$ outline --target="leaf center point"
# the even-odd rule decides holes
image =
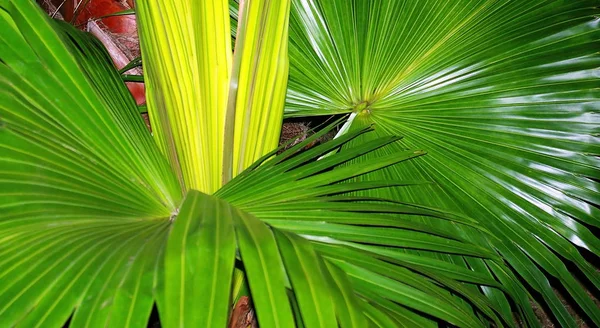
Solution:
[[[370,109],[371,102],[369,101],[362,101],[353,105],[353,112],[357,113],[359,115],[367,115],[371,113],[371,107]]]

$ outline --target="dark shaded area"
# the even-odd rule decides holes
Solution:
[[[150,328],[160,328],[162,327],[160,321],[159,313],[157,308],[156,303],[154,303],[150,316],[147,327]]]

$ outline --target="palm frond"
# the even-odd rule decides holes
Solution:
[[[591,230],[600,226],[599,159],[594,155],[600,153],[597,76],[600,31],[597,18],[600,3],[596,0],[566,1],[344,1],[293,1],[290,22],[290,77],[285,115],[294,116],[352,113],[352,130],[376,124],[376,133],[361,136],[347,145],[352,148],[372,139],[390,135],[404,135],[402,142],[364,156],[364,163],[413,148],[427,149],[428,156],[372,174],[365,178],[377,180],[397,179],[434,181],[430,186],[362,191],[359,195],[397,199],[461,212],[475,219],[498,239],[483,239],[472,229],[424,219],[438,229],[462,236],[478,244],[487,244],[498,250],[533,290],[539,293],[562,325],[573,326],[574,322],[552,290],[549,277],[556,278],[595,324],[600,324],[597,308],[565,265],[572,262],[585,277],[594,291],[600,286],[600,275],[581,252],[600,254],[600,240]],[[502,274],[480,262],[464,266],[482,269],[491,279]],[[487,295],[499,305],[507,302],[493,293]],[[447,261],[463,261],[448,257]]]
[[[158,288],[164,292],[164,297],[158,297],[158,304],[161,315],[161,324],[168,326],[226,327],[230,305],[230,297],[236,248],[233,224],[233,219],[238,213],[224,202],[193,190],[187,195],[169,235],[165,253],[165,262],[164,285]]]
[[[466,326],[481,325],[481,319],[474,313],[480,313],[489,320],[498,324],[512,325],[512,311],[507,312],[480,293],[477,285],[482,285],[514,301],[521,313],[530,313],[527,293],[503,261],[490,246],[472,243],[458,234],[436,228],[434,224],[418,222],[414,217],[428,216],[433,221],[443,221],[477,230],[481,238],[495,239],[486,229],[477,227],[475,221],[460,214],[443,211],[434,208],[370,197],[349,195],[359,190],[386,188],[390,186],[414,185],[415,182],[388,181],[382,182],[338,183],[362,176],[422,154],[418,151],[407,151],[405,155],[375,159],[369,166],[359,163],[340,165],[367,156],[379,148],[390,148],[398,138],[380,137],[362,149],[344,146],[366,134],[372,134],[373,127],[347,133],[333,140],[301,153],[297,152],[330,129],[323,130],[274,158],[265,157],[218,191],[215,196],[224,199],[237,208],[251,214],[271,226],[278,239],[281,231],[298,235],[310,241],[315,252],[344,274],[351,289],[352,301],[346,301],[343,309],[335,309],[341,324],[365,319],[351,319],[357,314],[346,312],[356,307],[365,315],[370,315],[361,300],[391,309],[378,314],[393,321],[404,317],[417,322],[427,322],[421,311],[440,320]],[[462,268],[460,263],[453,264],[430,258],[437,256],[445,257],[456,254],[497,267],[507,278],[506,283],[519,287],[508,288],[487,275]],[[302,298],[314,298],[309,289],[294,288],[295,295],[307,291],[308,295],[296,295],[300,310],[304,310]],[[375,282],[366,282],[362,279],[382,279],[377,283],[390,283],[385,291],[374,287]],[[285,237],[279,251],[292,254],[281,247],[289,246],[289,237]],[[285,265],[297,264],[297,258],[288,259],[283,257]],[[323,280],[331,282],[334,272],[324,273]],[[431,301],[441,305],[439,309],[425,308]],[[440,264],[445,270],[432,270],[432,266]],[[302,245],[298,244],[296,254],[301,254]],[[343,290],[329,292],[333,297]],[[318,316],[312,316],[308,320],[319,320]],[[460,296],[450,296],[449,290]],[[414,301],[406,301],[406,297],[413,297]],[[330,155],[320,160],[325,153]],[[398,294],[402,289],[407,294]]]
[[[30,1],[0,1],[0,51],[0,269],[0,319],[9,326],[60,326],[71,317],[71,325],[145,326],[155,301],[164,325],[225,325],[237,269],[243,271],[262,326],[437,326],[440,322],[458,326],[514,326],[513,311],[533,327],[537,324],[529,302],[528,286],[540,293],[564,327],[574,323],[551,289],[546,274],[556,276],[595,323],[598,311],[561,260],[573,261],[597,287],[598,275],[573,245],[595,251],[599,242],[585,225],[596,226],[597,169],[593,158],[575,155],[583,149],[595,155],[596,142],[579,138],[595,132],[593,80],[589,77],[597,55],[589,50],[599,34],[591,22],[593,0],[576,3],[465,1],[456,4],[428,0],[426,7],[403,2],[293,2],[290,35],[293,45],[291,70],[294,81],[305,68],[313,84],[300,91],[291,83],[289,106],[302,97],[315,107],[305,113],[354,112],[345,132],[331,141],[303,150],[334,128],[330,125],[285,151],[262,149],[244,171],[232,171],[233,180],[222,186],[221,169],[210,170],[209,179],[200,182],[191,162],[182,164],[173,160],[187,156],[172,140],[170,114],[191,112],[191,107],[168,107],[198,100],[202,106],[233,99],[222,92],[224,75],[195,74],[210,67],[210,62],[193,65],[199,54],[213,60],[229,44],[227,23],[209,32],[205,9],[222,3],[177,3],[166,9],[160,1],[142,3],[144,19],[163,14],[170,33],[146,25],[146,42],[155,71],[154,111],[164,130],[155,145],[120,77],[97,41],[67,26],[52,22]],[[262,35],[277,46],[242,53],[251,57],[264,51],[272,59],[267,63],[231,61],[242,72],[269,73],[261,92],[274,91],[274,105],[278,101],[285,43],[285,2],[268,2],[246,8],[248,26],[276,27],[265,35],[262,27],[238,34],[238,41]],[[175,91],[175,63],[184,64],[183,80],[207,83],[216,98],[204,99],[191,85]],[[492,143],[476,133],[485,120],[466,114],[464,105],[477,106],[498,136]],[[200,33],[166,37],[183,28],[175,22],[175,9],[190,9],[184,16]],[[530,34],[512,30],[533,23],[540,13],[557,14]],[[166,50],[167,41],[186,43],[173,61],[156,58]],[[206,143],[211,164],[219,168],[219,153],[215,137]],[[443,110],[463,127],[460,134],[446,131],[448,117],[432,115]],[[219,37],[219,46],[206,53],[199,51],[213,33]],[[228,2],[224,0],[215,17],[225,22]],[[348,108],[337,107],[336,98],[348,100]],[[413,128],[418,116],[431,123]],[[238,92],[236,107],[249,101]],[[537,103],[542,91],[553,101]],[[295,61],[302,44],[304,65]],[[570,110],[551,111],[557,104]],[[302,39],[327,32],[327,37]],[[394,13],[407,14],[399,21]],[[564,126],[547,121],[560,119]]]
[[[97,41],[71,28],[51,22],[32,1],[1,3],[0,24],[4,33],[0,37],[0,197],[0,261],[2,269],[0,273],[0,316],[4,325],[60,326],[73,314],[72,325],[105,324],[124,326],[145,326],[153,304],[152,290],[157,258],[166,240],[169,219],[181,201],[181,189],[172,171],[149,135],[133,101],[106,53],[100,50]]]
[[[30,205],[28,210],[43,209],[44,203],[66,212],[80,213],[80,208],[70,207],[64,194],[89,201],[87,215],[95,213],[103,215],[110,214],[111,204],[122,205],[130,209],[121,215],[141,214],[156,217],[169,217],[181,200],[181,190],[165,160],[160,154],[140,117],[134,102],[123,85],[105,53],[92,50],[94,43],[90,37],[77,39],[80,48],[68,50],[61,38],[73,37],[72,29],[63,30],[47,19],[34,4],[15,4],[11,2],[4,10],[0,24],[8,31],[1,36],[2,50],[0,109],[2,123],[3,171],[18,174],[21,178],[7,181],[16,187],[3,189],[7,196],[28,194]],[[12,204],[10,200],[4,203],[7,211],[22,204]],[[47,159],[48,164],[40,165],[40,159]]]

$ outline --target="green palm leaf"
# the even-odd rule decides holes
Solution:
[[[22,178],[6,182],[17,184],[15,192],[22,188],[28,191],[31,204],[27,209],[33,211],[44,203],[57,208],[63,213],[81,213],[81,208],[60,200],[67,194],[71,197],[80,197],[88,202],[85,214],[111,214],[111,204],[123,204],[128,210],[122,216],[134,214],[168,217],[181,199],[180,189],[167,163],[162,157],[148,133],[131,97],[121,83],[115,84],[120,79],[112,68],[107,54],[90,52],[86,49],[70,52],[53,29],[54,25],[32,4],[9,4],[0,22],[7,33],[3,33],[1,54],[2,88],[0,110],[2,121],[3,148],[7,150],[3,163],[8,169],[17,171]],[[88,56],[99,56],[92,62],[83,62],[84,70],[72,69],[79,66],[78,61]],[[107,70],[101,79],[94,79],[93,83],[89,82],[95,75]],[[9,199],[5,204],[8,212],[14,206]],[[46,159],[48,163],[39,166],[40,159]],[[60,181],[68,176],[70,181]],[[40,181],[41,176],[49,181]],[[3,188],[4,193],[11,188]]]
[[[52,23],[32,2],[0,1],[0,48],[0,322],[9,325],[61,327],[70,317],[72,326],[145,326],[155,301],[164,326],[227,324],[235,267],[244,272],[261,326],[433,326],[443,322],[459,326],[513,326],[513,309],[531,325],[536,324],[521,277],[544,296],[562,325],[573,323],[535,263],[559,279],[593,320],[598,321],[595,307],[554,252],[574,262],[598,286],[598,275],[572,244],[595,250],[598,242],[583,224],[596,225],[594,209],[580,219],[576,199],[597,205],[594,163],[539,150],[549,135],[534,136],[535,126],[512,126],[520,133],[500,131],[497,142],[484,144],[471,117],[461,112],[473,99],[496,120],[502,111],[548,110],[557,104],[581,107],[587,91],[590,107],[595,104],[588,73],[595,59],[588,50],[597,33],[582,9],[563,2],[530,4],[530,12],[517,12],[512,3],[466,1],[454,5],[429,0],[424,7],[402,2],[294,2],[290,34],[293,45],[288,106],[294,111],[299,99],[314,106],[305,113],[317,114],[354,111],[347,129],[334,140],[303,150],[334,128],[333,124],[278,155],[276,149],[255,161],[235,160],[245,171],[232,171],[233,179],[211,195],[188,189],[193,185],[215,191],[221,171],[219,137],[203,141],[215,169],[204,175],[191,170],[201,159],[186,142],[170,149],[168,132],[153,141],[119,75],[96,40],[64,24]],[[256,92],[257,100],[237,96],[236,114],[260,107],[254,100],[278,103],[285,50],[285,2],[258,2],[248,18],[262,27],[239,34],[241,39],[258,36],[273,41],[272,46],[248,51],[239,56],[269,55],[266,63],[231,57],[240,73],[266,77],[259,88],[251,82],[239,84],[248,94]],[[162,95],[154,88],[154,113],[168,117],[170,110],[189,112],[190,107],[166,108],[162,100],[202,98],[194,88],[177,91],[169,68],[156,66],[152,84],[166,88]],[[549,172],[531,165],[527,174],[546,172],[544,184],[571,186],[560,197],[546,189],[528,194],[509,188],[518,182],[509,172],[519,172],[524,164],[546,163]],[[551,14],[562,9],[565,15],[520,39],[510,27],[528,26],[537,11]],[[441,109],[453,112],[464,128],[455,145],[444,132],[444,118],[433,119],[428,115]],[[534,106],[531,101],[490,106],[486,101],[536,95],[543,90],[559,100]],[[188,15],[199,28],[198,41],[182,48],[193,52],[212,33],[223,36],[227,23],[210,32],[200,16]],[[410,106],[424,107],[434,135],[422,137],[431,127],[412,128],[420,113],[401,121]],[[446,43],[464,38],[479,30],[477,41],[504,37],[524,46],[518,49],[482,42]],[[208,78],[202,84],[221,95],[225,76],[193,75],[193,64],[183,79]],[[581,141],[566,142],[561,134],[552,148],[575,152],[580,147],[593,150],[598,144]],[[496,73],[497,67],[518,67],[533,75],[539,60],[541,76],[521,81],[514,71]],[[158,31],[144,25],[151,66],[162,62],[149,36]],[[579,126],[564,133],[589,133],[594,116],[581,123],[576,116],[565,122]],[[553,199],[565,217],[536,211]],[[536,51],[553,44],[560,50],[544,62]],[[572,64],[584,72],[561,82],[543,80],[572,72]],[[565,172],[578,173],[584,187],[563,179]],[[195,154],[181,167],[172,160],[187,151]],[[144,1],[143,20],[160,13]],[[454,73],[441,69],[466,54]],[[352,99],[350,108],[335,108],[337,99]],[[508,135],[528,136],[506,148]],[[223,114],[225,107],[209,105],[220,97],[201,102]],[[506,155],[509,147],[512,154],[524,154],[520,162]],[[166,19],[177,31],[173,9]],[[298,87],[304,73],[314,82]],[[486,30],[478,23],[483,16],[491,20]],[[393,14],[407,10],[405,20],[396,20]],[[201,13],[212,4],[199,4],[194,9]],[[435,152],[424,156],[420,143]],[[489,156],[502,168],[492,171]],[[269,146],[270,138],[251,133]],[[252,155],[254,159],[267,152],[267,146]],[[260,126],[254,118],[243,129]],[[579,239],[561,240],[569,231]],[[548,132],[565,130],[549,123]],[[213,61],[219,47],[206,54]],[[227,49],[227,38],[219,38],[220,45]],[[485,66],[459,66],[471,61]],[[415,14],[422,24],[409,23]],[[326,37],[302,38],[327,32]],[[456,192],[456,205],[447,195]],[[449,174],[463,173],[465,180]],[[409,137],[395,137],[400,130]],[[179,63],[195,63],[181,57]],[[502,116],[508,122],[520,119]]]
[[[567,1],[323,1],[293,1],[290,22],[290,76],[286,112],[288,116],[352,113],[349,129],[360,129],[375,123],[377,128],[374,134],[362,135],[347,146],[352,148],[374,138],[389,135],[406,136],[400,143],[378,150],[363,158],[370,163],[375,158],[417,147],[429,151],[426,157],[371,174],[368,179],[381,180],[395,178],[435,181],[431,186],[362,191],[362,195],[399,199],[461,212],[475,219],[498,239],[482,239],[478,232],[440,222],[431,222],[436,228],[460,235],[479,244],[491,244],[533,289],[540,293],[562,325],[571,327],[574,323],[553,292],[545,274],[558,279],[594,323],[600,324],[597,309],[562,261],[573,262],[595,288],[600,287],[600,275],[581,253],[581,249],[599,255],[600,241],[589,228],[600,226],[599,160],[596,155],[600,153],[597,78],[599,39],[597,0]],[[492,266],[489,271],[484,264],[483,271],[491,277],[499,274]],[[489,293],[498,305],[506,302]]]
[[[253,216],[242,213],[233,217],[237,226],[236,233],[240,253],[250,288],[258,313],[259,324],[269,327],[283,327],[292,325],[293,319],[292,312],[286,292],[286,277],[273,234],[267,226]]]
[[[165,316],[161,323],[167,326],[195,326],[204,327],[213,326],[224,327],[227,323],[229,308],[229,301],[236,246],[233,232],[232,217],[237,214],[228,206],[212,199],[208,196],[194,191],[187,195],[170,233],[166,249],[165,262],[164,299],[159,304],[159,311]]]
[[[395,156],[393,160],[375,160],[370,171],[361,163],[352,164],[340,169],[330,170],[341,163],[369,155],[343,146],[364,134],[373,133],[371,129],[350,132],[334,140],[293,156],[298,151],[329,129],[325,129],[271,160],[260,161],[221,189],[215,195],[227,200],[233,205],[250,213],[277,229],[298,234],[311,241],[317,253],[333,262],[336,269],[324,275],[324,279],[341,290],[330,294],[346,306],[344,310],[336,309],[339,323],[347,323],[362,320],[347,311],[356,306],[368,316],[367,311],[375,310],[365,306],[360,300],[366,300],[379,306],[391,306],[385,302],[397,301],[395,294],[389,294],[353,278],[348,281],[357,299],[345,300],[342,284],[332,279],[338,269],[346,275],[359,269],[365,276],[378,275],[376,267],[387,268],[381,271],[398,270],[404,274],[390,277],[392,293],[404,288],[406,294],[419,300],[425,295],[437,295],[436,302],[443,305],[439,313],[430,308],[426,313],[443,320],[469,326],[482,324],[467,304],[474,304],[493,321],[499,322],[498,314],[503,315],[504,323],[510,325],[512,314],[503,312],[470,286],[459,281],[474,283],[479,279],[491,289],[507,293],[525,312],[529,305],[527,300],[518,299],[524,290],[518,289],[519,295],[515,295],[485,275],[462,269],[455,264],[448,264],[451,273],[433,272],[426,265],[434,260],[422,259],[419,266],[412,263],[410,252],[446,255],[455,253],[475,257],[505,268],[503,272],[511,272],[494,252],[463,240],[455,234],[448,234],[428,224],[421,224],[410,218],[423,215],[460,226],[469,226],[473,222],[459,215],[421,206],[387,201],[380,198],[339,196],[368,188],[384,188],[392,184],[350,183],[335,184],[336,181],[346,181],[412,157],[413,151],[405,157]],[[423,317],[405,308],[379,312],[380,320],[397,320],[398,312],[416,322],[423,322]],[[308,293],[305,297],[314,297],[309,289],[294,289],[294,293]],[[409,309],[423,311],[426,301],[419,306],[411,303]],[[311,176],[304,175],[315,165],[319,167]],[[366,262],[356,263],[362,251]],[[519,284],[513,275],[506,283]],[[331,148],[342,148],[331,156]],[[384,137],[376,141],[385,143],[390,138]],[[350,256],[340,258],[342,252],[349,252]],[[449,289],[462,296],[450,296]],[[335,251],[327,244],[342,248]],[[330,154],[326,159],[317,160],[325,154]],[[411,278],[415,283],[405,286]],[[466,312],[471,319],[463,318]],[[262,181],[258,185],[250,181]],[[487,235],[487,231],[479,231],[483,235]],[[466,274],[460,278],[454,274]],[[347,261],[355,262],[348,266]],[[282,170],[287,174],[278,174]]]
[[[335,286],[326,280],[328,272],[323,271],[325,263],[323,261],[310,244],[297,235],[276,231],[275,236],[286,267],[291,284],[294,290],[307,292],[297,292],[295,294],[299,304],[299,310],[302,314],[303,322],[306,327],[336,327],[336,321],[333,300],[329,294],[330,286]]]
[[[152,291],[158,254],[164,246],[168,230],[168,220],[181,200],[181,190],[167,162],[160,154],[138,113],[135,104],[111,63],[107,53],[99,50],[98,41],[67,26],[56,26],[30,1],[2,4],[0,22],[3,29],[0,44],[0,117],[2,124],[0,131],[0,196],[2,200],[0,258],[2,264],[0,297],[2,305],[0,316],[4,325],[59,327],[73,314],[71,325],[76,326],[90,325],[145,326],[154,302]]]

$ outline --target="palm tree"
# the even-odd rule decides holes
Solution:
[[[597,0],[567,1],[383,1],[248,0],[237,11],[237,1],[137,1],[137,13],[153,136],[148,133],[135,104],[99,41],[65,24],[51,21],[30,1],[0,0],[0,208],[0,323],[8,325],[56,327],[64,325],[145,326],[155,303],[163,326],[226,326],[232,304],[242,295],[251,295],[260,326],[424,327],[445,324],[460,326],[514,326],[516,317],[529,327],[538,325],[529,301],[535,291],[563,327],[576,325],[552,289],[550,280],[565,288],[593,323],[600,325],[600,312],[575,277],[585,280],[594,292],[600,285],[599,273],[584,255],[596,259],[600,243],[593,230],[599,227],[599,162],[597,80],[598,55]],[[277,145],[284,109],[287,116],[348,114],[288,150],[278,152]],[[334,140],[303,150],[338,124],[344,125]],[[235,52],[231,48],[230,25],[235,32]]]

